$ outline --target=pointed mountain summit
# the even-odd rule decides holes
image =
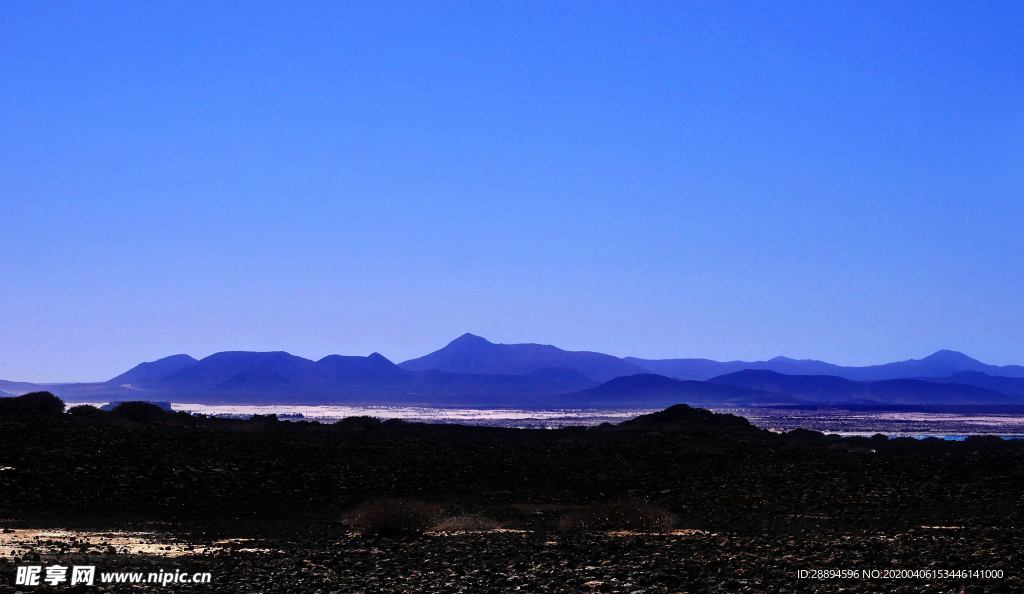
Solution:
[[[957,372],[966,371],[975,371],[986,372],[983,370],[992,370],[995,366],[988,365],[979,361],[960,352],[949,350],[940,350],[916,362],[923,368],[940,373],[949,369],[953,369]]]
[[[940,350],[920,360],[910,360],[874,366],[841,368],[845,373],[836,375],[862,381],[890,379],[917,378],[940,378],[964,371],[978,371],[992,376],[1015,377],[1024,377],[1024,367],[1017,365],[998,366],[985,364],[962,353],[950,350]]]
[[[594,381],[607,381],[616,377],[647,372],[643,368],[610,355],[586,351],[566,351],[550,345],[534,344],[497,344],[475,335],[466,333],[439,350],[422,357],[403,362],[398,366],[411,371],[432,370],[459,373],[499,375],[526,375],[544,369],[566,369],[575,371]]]

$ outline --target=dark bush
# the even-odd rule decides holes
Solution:
[[[18,397],[0,398],[0,411],[13,412],[25,412],[41,414],[59,414],[63,412],[65,407],[64,401],[50,392],[44,391],[39,391],[25,394]]]
[[[385,499],[365,503],[351,515],[349,523],[353,528],[364,535],[385,536],[395,536],[421,534],[436,523],[441,514],[441,508],[433,504],[417,501],[401,499]]]
[[[560,530],[567,532],[587,532],[624,530],[644,532],[669,530],[675,522],[675,515],[667,511],[651,506],[640,500],[631,499],[620,501],[593,505],[571,512],[564,517],[559,526]]]
[[[120,403],[110,411],[113,416],[127,420],[137,422],[159,422],[164,419],[167,414],[160,406],[149,402],[139,401],[129,401]]]
[[[96,418],[101,416],[105,413],[93,405],[78,405],[69,409],[68,413],[75,416],[89,418]]]
[[[369,416],[356,416],[354,417],[347,417],[340,420],[335,423],[336,427],[345,429],[351,431],[360,431],[375,430],[381,427],[382,421],[377,418]]]
[[[825,434],[819,431],[796,428],[784,434],[790,441],[801,443],[812,443],[825,439]]]

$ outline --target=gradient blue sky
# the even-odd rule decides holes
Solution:
[[[467,330],[499,342],[535,342],[642,357],[768,358],[779,354],[857,365],[920,357],[947,347],[999,365],[1024,361],[1024,2],[509,2],[493,3],[187,2],[0,2],[0,378],[31,381],[103,380],[143,360],[184,352],[199,357],[221,350],[285,350],[305,357],[379,352],[396,361],[425,354]]]

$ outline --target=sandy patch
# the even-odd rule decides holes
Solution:
[[[202,554],[222,549],[220,546],[197,547],[189,544],[175,541],[169,535],[153,532],[123,532],[119,531],[99,532],[78,531],[55,529],[14,529],[6,528],[0,535],[0,555],[8,557],[34,553],[45,555],[73,553],[95,553],[140,554],[172,557],[195,554]]]

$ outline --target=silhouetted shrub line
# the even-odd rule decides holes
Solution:
[[[365,503],[353,512],[348,519],[349,525],[361,534],[386,537],[416,535],[421,534],[434,526],[441,516],[442,510],[440,506],[420,501],[395,498],[388,498]]]
[[[559,529],[564,532],[630,531],[643,532],[660,532],[670,530],[676,522],[676,516],[670,512],[650,505],[639,499],[626,499],[618,501],[591,505],[568,513],[559,524]]]
[[[79,417],[88,418],[100,418],[105,412],[94,406],[90,405],[78,405],[67,410],[68,414]]]
[[[500,527],[499,523],[495,521],[477,514],[471,515],[464,515],[449,517],[442,520],[432,528],[433,531],[445,533],[460,532],[478,532],[494,530]]]
[[[655,439],[673,435],[683,435],[708,443],[721,441],[752,442],[824,449],[839,455],[911,454],[932,455],[970,451],[1024,451],[1024,439],[1005,439],[995,436],[971,436],[960,442],[931,437],[924,439],[878,435],[870,437],[842,436],[797,428],[786,433],[775,433],[757,428],[741,417],[680,405],[614,425],[607,423],[594,427],[570,427],[554,430],[527,430],[495,427],[414,423],[398,419],[383,420],[370,416],[350,417],[328,424],[306,420],[283,420],[274,415],[254,415],[249,419],[223,418],[177,411],[168,411],[148,401],[120,402],[114,409],[107,411],[88,405],[71,406],[66,415],[83,423],[133,423],[191,427],[205,430],[250,431],[266,431],[284,434],[311,431],[330,433],[364,433],[377,436],[402,435],[430,438],[443,436],[474,441],[479,439],[498,442],[543,442],[554,441],[570,443],[619,439],[630,434]],[[21,396],[0,398],[0,414],[38,416],[42,419],[60,415],[66,405],[60,398],[48,392],[35,392]]]
[[[0,412],[15,412],[45,414],[46,415],[63,413],[66,405],[62,399],[47,391],[40,391],[25,394],[20,396],[0,398]]]

